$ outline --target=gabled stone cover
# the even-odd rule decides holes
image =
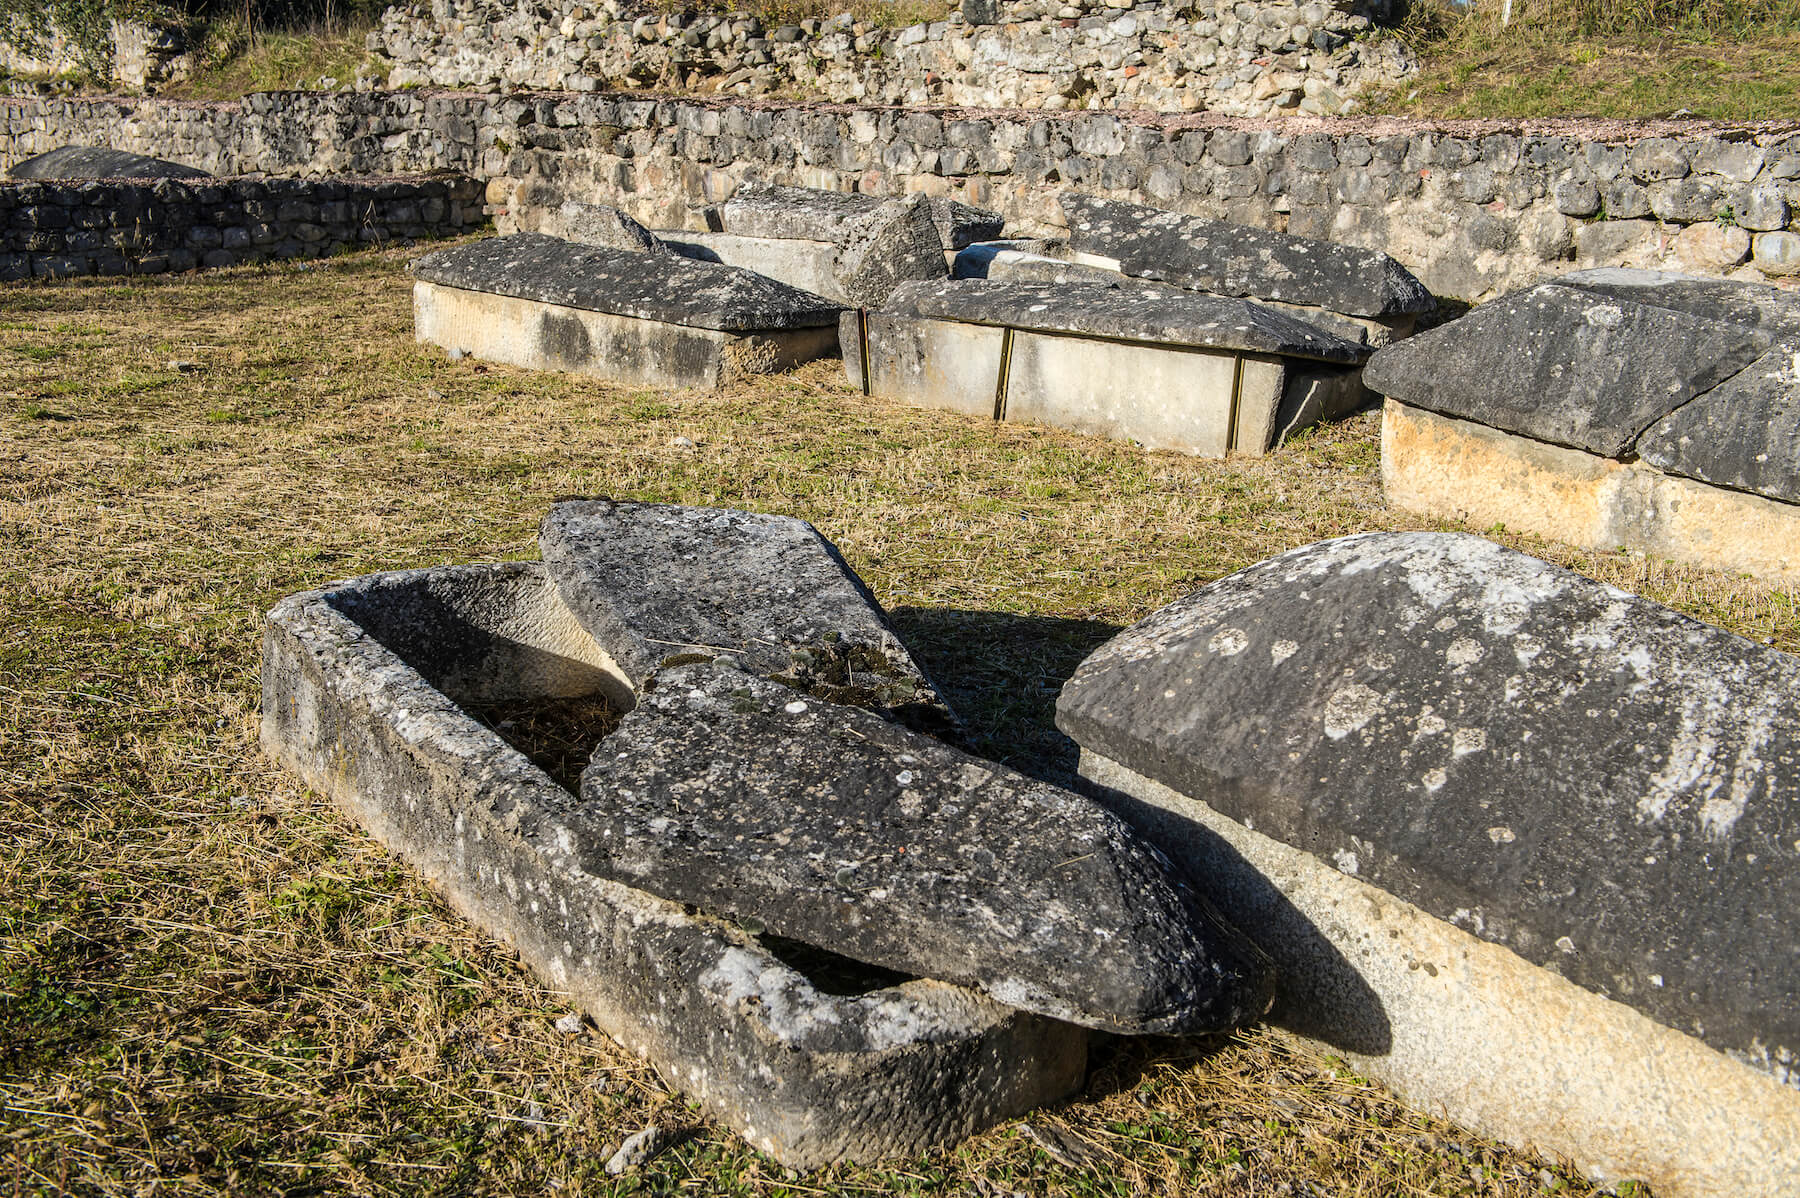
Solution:
[[[7,174],[11,179],[22,180],[99,179],[202,179],[211,177],[209,172],[179,163],[110,148],[69,146],[47,151],[16,163]]]
[[[1707,626],[1652,603],[1470,535],[1416,533],[1359,535],[1298,550],[1243,571],[1158,612],[1091,655],[1063,691],[1057,722],[1082,745],[1311,853],[1470,931],[1785,1079],[1800,1084],[1800,892],[1800,661]]]
[[[695,262],[673,255],[649,255],[605,247],[583,246],[540,234],[519,234],[488,239],[428,255],[412,264],[416,280],[469,291],[496,294],[565,307],[677,325],[727,332],[811,328],[835,324],[840,306],[749,271]]]
[[[1483,306],[1457,321],[1380,350],[1365,370],[1366,385],[1399,402],[1543,441],[1613,458],[1626,454],[1650,425],[1750,364],[1771,346],[1770,335],[1755,328],[1554,284],[1544,284]]]
[[[1683,312],[1693,316],[1761,329],[1777,337],[1800,335],[1800,293],[1782,290],[1760,283],[1695,276],[1664,271],[1618,268],[1601,268],[1568,273],[1557,278],[1558,284],[1637,303]]]
[[[1256,303],[1166,288],[1128,288],[1098,283],[1016,283],[973,279],[915,282],[896,289],[887,310],[928,318],[1035,331],[1069,333],[1123,340],[1304,358],[1348,365],[1360,362],[1368,352],[1362,347]]]
[[[1390,317],[1432,310],[1436,302],[1427,289],[1394,259],[1380,252],[1069,192],[1060,197],[1074,252],[1113,262],[1126,275],[1168,282],[1179,287],[1225,295],[1309,305],[1360,317]]]
[[[632,687],[640,687],[667,661],[697,654],[724,658],[753,674],[777,677],[829,698],[944,727],[952,720],[936,689],[889,626],[881,610],[829,541],[803,520],[741,511],[594,499],[560,501],[548,511],[538,534],[545,565],[575,617],[607,650]]]
[[[1636,450],[1643,461],[1671,474],[1800,505],[1800,336],[1788,336],[1772,350],[1730,378],[1657,422],[1637,441]]]
[[[749,180],[719,208],[724,231],[742,236],[821,241],[844,244],[868,215],[885,205],[901,202],[894,197],[838,192],[806,187],[778,186]],[[940,238],[940,249],[950,251],[1000,236],[1005,221],[999,214],[944,197],[920,197]]]
[[[1115,817],[1086,799],[864,713],[714,664],[665,669],[615,733],[600,745],[582,779],[583,806],[574,819],[578,855],[586,871],[887,969],[970,985],[1011,1006],[1113,1033],[1197,1034],[1233,1027],[1263,1014],[1272,990],[1265,959],[1244,937],[1216,922],[1165,860]]]

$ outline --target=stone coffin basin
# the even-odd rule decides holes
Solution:
[[[1079,1027],[1011,1009],[963,987],[797,958],[813,977],[738,926],[688,914],[683,906],[584,871],[569,829],[577,797],[466,710],[529,709],[546,701],[600,698],[628,707],[631,691],[612,659],[572,616],[539,564],[517,563],[376,574],[286,598],[271,612],[264,640],[264,749],[416,867],[465,917],[513,946],[530,966],[588,1013],[599,1027],[760,1150],[795,1168],[912,1154],[951,1142],[1068,1093],[1083,1078],[1088,1033]]]

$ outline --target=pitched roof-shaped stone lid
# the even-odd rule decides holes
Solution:
[[[1456,321],[1378,350],[1365,369],[1364,383],[1373,390],[1407,404],[1544,441],[1610,457],[1623,456],[1651,424],[1748,365],[1770,346],[1770,335],[1757,329],[1554,284],[1542,284],[1486,304]]]
[[[1083,747],[1330,863],[1586,987],[1794,1082],[1800,1041],[1800,660],[1700,623],[1657,604],[1471,535],[1384,532],[1322,542],[1262,562],[1181,599],[1103,645],[1080,666],[1058,702],[1057,724]]]
[[[97,179],[117,178],[146,179],[200,179],[213,177],[207,171],[171,161],[104,147],[71,147],[54,149],[18,162],[8,171],[8,177],[19,180]]]
[[[1089,800],[877,718],[714,663],[667,669],[596,753],[583,777],[573,850],[586,871],[869,964],[974,987],[1011,1006],[1112,1032],[1185,1034],[1221,1030],[1261,1016],[1273,993],[1268,961],[1246,938],[1214,918],[1171,864],[1116,817]]]
[[[425,282],[598,312],[728,332],[820,327],[834,323],[843,306],[748,270],[692,260],[669,254],[648,254],[609,247],[587,246],[539,234],[527,233],[489,239],[428,254],[411,265],[414,276]]]
[[[593,499],[559,501],[540,525],[539,541],[546,568],[571,613],[613,658],[634,688],[639,688],[669,660],[695,654],[728,658],[752,674],[780,677],[819,693],[930,726],[947,727],[953,719],[930,681],[889,626],[880,607],[828,540],[804,520],[742,511]]]
[[[1382,317],[1429,311],[1437,305],[1433,296],[1410,272],[1385,253],[1321,240],[1180,214],[1136,204],[1067,192],[1060,197],[1074,251],[1118,262],[1122,273],[1216,294],[1310,305],[1349,315]]]
[[[1747,367],[1657,422],[1639,438],[1635,448],[1641,459],[1667,472],[1789,503],[1800,503],[1800,343],[1790,338]]]
[[[1063,332],[1192,348],[1208,348],[1306,358],[1346,364],[1362,361],[1366,348],[1270,308],[1239,299],[1193,293],[1174,288],[1121,287],[1102,283],[1025,283],[978,279],[909,282],[896,289],[884,309],[920,317],[1001,326],[1031,331]]]
[[[1557,276],[1558,284],[1710,319],[1761,329],[1782,338],[1800,335],[1800,294],[1759,283],[1688,275],[1672,272],[1625,268],[1596,268]]]

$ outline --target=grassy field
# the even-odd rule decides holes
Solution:
[[[1488,1195],[1592,1192],[1561,1165],[1506,1150],[1400,1108],[1378,1088],[1264,1030],[1209,1042],[1146,1041],[1100,1052],[1085,1096],[1032,1118],[1087,1145],[1089,1164],[1058,1164],[1015,1122],[929,1159],[793,1176],[698,1116],[597,1033],[559,1034],[566,1003],[448,911],[401,863],[260,756],[256,744],[260,620],[281,595],[363,571],[535,555],[534,526],[554,497],[579,493],[747,508],[805,516],[840,545],[970,721],[983,751],[1055,776],[1072,758],[1049,721],[1056,690],[1078,659],[1112,632],[1200,584],[1283,549],[1353,530],[1418,526],[1380,504],[1374,417],[1364,413],[1268,460],[1198,461],[1026,426],[1002,426],[871,402],[847,388],[832,363],[722,393],[642,391],[446,358],[412,343],[403,250],[324,263],[132,282],[80,281],[0,291],[0,1182],[26,1194],[510,1194],[514,1193]],[[1800,648],[1795,595],[1626,555],[1586,555],[1500,537],[1787,650]],[[624,1136],[653,1121],[690,1133],[635,1176],[608,1179],[600,1167]]]

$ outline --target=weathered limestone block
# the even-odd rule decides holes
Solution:
[[[1800,504],[1800,336],[1793,336],[1735,375],[1658,422],[1639,439],[1636,449],[1643,461],[1667,473],[1794,504]],[[1795,510],[1796,535],[1800,535],[1800,510]]]
[[[718,387],[745,375],[778,371],[833,351],[839,305],[745,270],[693,262],[680,257],[580,245],[537,234],[517,234],[441,251],[414,262],[416,337],[451,349],[531,368],[573,370],[636,384]]]
[[[19,180],[92,179],[122,178],[139,179],[198,179],[211,177],[209,172],[180,163],[104,147],[67,146],[41,153],[13,164],[7,177]]]
[[[1126,274],[1220,295],[1274,300],[1317,307],[1338,313],[1402,323],[1436,307],[1432,294],[1397,261],[1380,252],[1068,192],[1059,197],[1068,223],[1074,260],[1116,269]]]
[[[1646,1178],[1659,1194],[1718,1196],[1786,1192],[1800,1167],[1800,755],[1800,662],[1601,584],[1471,536],[1419,533],[1358,535],[1293,551],[1209,586],[1141,622],[1091,655],[1062,692],[1057,723],[1083,747],[1082,772],[1112,790],[1112,804],[1205,878],[1225,917],[1255,928],[1285,977],[1274,1018],[1339,1050],[1407,1098],[1488,1133],[1567,1155],[1595,1176]]]
[[[1645,269],[1603,268],[1573,272],[1559,277],[1556,283],[1618,299],[1762,330],[1780,338],[1800,336],[1800,294],[1762,284]]]
[[[654,252],[664,248],[658,238],[635,219],[613,207],[568,201],[556,207],[553,215],[541,220],[536,231],[581,244],[641,252]]]
[[[575,816],[583,869],[869,964],[972,986],[1011,1006],[1110,1032],[1191,1034],[1221,1030],[1259,1017],[1268,1006],[1272,981],[1256,948],[1208,914],[1181,877],[1119,820],[1087,800],[881,719],[724,666],[690,665],[668,670],[597,751],[582,778],[583,809]]]
[[[957,280],[902,286],[883,310],[844,317],[839,340],[859,350],[844,355],[852,381],[873,394],[1000,419],[1039,421],[1167,449],[1220,457],[1233,450],[1260,455],[1300,428],[1365,402],[1357,367],[1363,347],[1256,304],[1170,289],[1073,284],[1060,286]]]
[[[898,286],[915,280],[942,279],[950,273],[927,200],[919,195],[906,200],[886,203],[845,224],[834,264],[834,276],[842,294],[855,306],[867,308],[882,305]]]
[[[270,614],[264,641],[262,740],[267,753],[333,800],[417,869],[472,921],[511,943],[539,974],[586,1010],[601,1030],[652,1062],[666,1080],[764,1152],[795,1168],[920,1153],[1069,1093],[1083,1079],[1087,1031],[1006,1008],[980,995],[941,982],[832,975],[727,923],[686,914],[680,906],[586,871],[575,797],[463,708],[604,695],[629,708],[632,692],[605,649],[584,631],[536,564],[504,564],[375,575],[286,599]]]
[[[724,231],[746,237],[824,241],[840,245],[853,235],[859,222],[879,208],[897,202],[891,197],[745,182],[719,209]],[[942,197],[924,198],[943,250],[952,251],[999,236],[1004,222],[1000,214]]]

